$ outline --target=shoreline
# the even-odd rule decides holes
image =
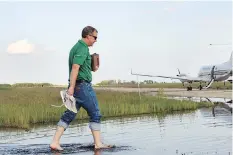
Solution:
[[[162,88],[164,89],[158,88],[140,88],[140,92],[143,93],[147,93],[153,96],[157,95],[158,93],[162,93],[170,97],[176,97],[174,96],[181,97],[198,97],[217,98],[223,98],[232,99],[232,90],[226,90],[228,89],[220,90],[216,90],[210,89],[202,90],[194,89],[191,91],[187,91],[186,89],[174,88]],[[95,90],[113,91],[122,92],[139,92],[139,90],[138,88],[134,88],[114,87],[107,87],[109,88],[103,87],[94,87]]]

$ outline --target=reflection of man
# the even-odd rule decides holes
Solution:
[[[94,155],[101,155],[101,150],[100,149],[96,149],[95,151],[94,149]]]
[[[91,66],[91,56],[89,52],[89,46],[91,46],[95,43],[97,39],[97,35],[98,31],[94,28],[90,26],[88,26],[83,29],[82,34],[82,39],[77,42],[73,47],[70,52],[69,57],[69,81],[70,81],[68,90],[68,94],[72,96],[76,99],[76,107],[78,111],[82,106],[86,110],[90,118],[89,126],[92,132],[95,146],[95,149],[106,148],[110,148],[110,145],[105,145],[101,142],[100,137],[100,120],[101,116],[96,95],[92,87],[91,83],[92,79]],[[56,150],[63,150],[60,145],[60,139],[63,133],[68,127],[71,122],[75,119],[76,115],[77,114],[67,109],[62,116],[60,120],[57,125],[57,129],[52,142],[50,145],[51,149]]]
[[[61,153],[57,152],[56,151],[54,155],[61,155]]]
[[[94,151],[94,155],[101,155],[101,150],[99,149],[95,149]],[[55,152],[55,154],[53,155],[61,155],[61,153],[59,152]]]

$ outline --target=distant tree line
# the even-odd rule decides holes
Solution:
[[[49,87],[54,85],[50,83],[17,83],[13,84],[12,85],[10,84],[0,84],[0,87]]]
[[[137,84],[138,82],[137,81],[133,81],[132,79],[132,81],[118,80],[103,80],[105,81],[101,81],[101,82],[97,84],[100,85],[115,85],[120,84],[118,85],[125,84]],[[140,84],[154,84],[158,82],[151,80],[143,80],[145,81],[141,81]]]
[[[11,87],[11,84],[0,84],[0,87]]]

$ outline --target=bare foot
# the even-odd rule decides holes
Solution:
[[[61,144],[52,143],[51,145],[50,143],[50,147],[52,150],[59,151],[63,151],[64,149],[59,145]]]
[[[115,146],[113,145],[108,145],[101,143],[103,144],[97,144],[99,145],[95,144],[95,149],[104,149],[113,148]]]

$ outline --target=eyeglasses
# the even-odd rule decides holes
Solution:
[[[97,40],[97,36],[89,35],[91,36],[96,40]]]

